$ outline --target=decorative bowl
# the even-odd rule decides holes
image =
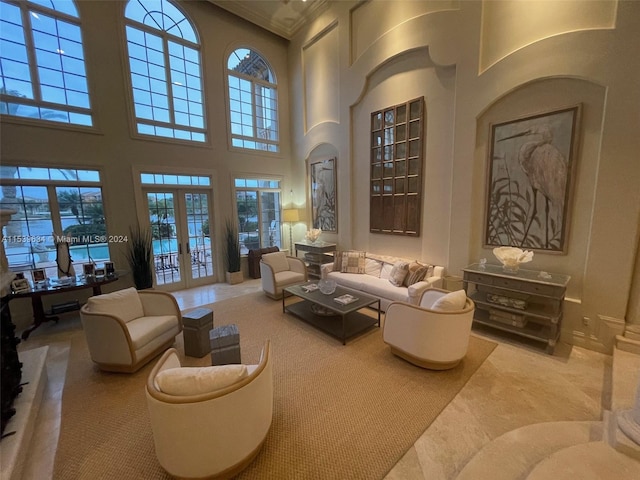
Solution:
[[[324,294],[326,295],[330,295],[334,293],[337,285],[335,280],[331,279],[321,279],[318,283],[320,291]]]
[[[305,237],[305,238],[308,242],[313,243],[317,240],[322,232],[322,230],[318,228],[319,229],[312,229],[306,232]]]
[[[504,272],[515,273],[519,271],[520,264],[532,261],[534,253],[530,251],[523,251],[522,249],[515,247],[498,247],[493,249],[493,252],[496,258],[502,263]]]

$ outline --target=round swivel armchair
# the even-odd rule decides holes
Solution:
[[[171,475],[181,478],[230,478],[246,468],[260,451],[270,428],[273,414],[273,386],[270,342],[266,341],[258,364],[246,366],[246,375],[221,388],[215,388],[203,393],[193,393],[193,385],[187,385],[189,393],[183,394],[173,391],[165,394],[161,375],[171,369],[187,373],[195,367],[182,367],[176,350],[172,348],[165,352],[150,373],[146,386],[146,396],[153,434],[156,455],[161,466]],[[192,377],[196,388],[201,390],[203,383],[203,376]],[[215,372],[218,367],[205,367],[200,369]],[[226,365],[222,367],[245,367],[241,365]]]
[[[465,291],[448,292],[434,287],[423,292],[419,305],[414,305],[403,302],[392,302],[386,312],[383,333],[383,341],[390,345],[392,353],[420,367],[435,370],[443,370],[455,367],[467,353],[475,306],[473,301],[467,297]]]

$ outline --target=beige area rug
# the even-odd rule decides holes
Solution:
[[[468,355],[458,367],[442,373],[420,369],[392,355],[382,340],[380,329],[375,328],[345,345],[283,312],[280,303],[256,293],[208,305],[214,310],[214,326],[236,323],[240,332],[243,363],[256,363],[265,339],[271,339],[274,371],[274,409],[273,424],[262,451],[255,460],[238,478],[245,479],[382,479],[460,390],[495,347],[494,343],[472,336]],[[91,363],[83,333],[79,331],[73,336],[62,404],[62,422],[54,475],[54,479],[160,479],[169,478],[159,465],[155,456],[144,391],[144,384],[155,360],[134,375],[99,372]],[[209,357],[198,359],[186,357],[185,365],[210,365]],[[181,334],[176,344],[184,359],[183,343]]]

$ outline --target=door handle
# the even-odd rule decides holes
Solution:
[[[180,242],[178,245],[178,252],[181,256],[182,252],[182,245]]]
[[[191,250],[190,252],[190,246],[188,242],[187,241],[186,246],[187,254],[190,254]]]

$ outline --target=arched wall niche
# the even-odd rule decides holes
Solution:
[[[305,224],[308,229],[312,227],[312,215],[311,211],[312,207],[311,190],[311,176],[310,165],[324,160],[336,158],[336,214],[338,225],[338,232],[340,232],[340,215],[341,203],[348,193],[348,185],[343,185],[342,179],[348,178],[348,164],[344,165],[339,156],[337,147],[332,144],[323,142],[316,145],[311,149],[306,158],[305,191],[306,206],[305,213]],[[321,237],[322,241],[335,242],[339,241],[336,233],[322,232]],[[345,207],[348,208],[348,203],[344,201]],[[304,230],[300,232],[304,238]],[[344,214],[343,217],[348,217]]]
[[[445,264],[448,250],[448,228],[433,228],[434,225],[447,225],[451,193],[451,177],[455,83],[456,67],[439,67],[429,57],[429,48],[425,46],[403,52],[381,64],[368,75],[358,99],[351,106],[351,159],[350,192],[353,204],[358,211],[351,211],[352,247],[373,252],[384,252],[391,255],[408,256],[440,264]],[[425,97],[423,188],[420,237],[401,237],[393,235],[373,234],[369,232],[369,208],[371,113],[421,96]]]
[[[581,104],[581,116],[578,121],[578,133],[568,214],[568,247],[565,255],[536,252],[529,268],[572,275],[567,296],[579,301],[582,296],[582,289],[589,246],[589,241],[594,205],[594,196],[600,159],[601,128],[606,96],[606,88],[586,79],[564,77],[556,77],[536,80],[519,86],[492,102],[477,118],[475,150],[473,165],[472,208],[469,248],[469,257],[473,262],[485,257],[489,263],[497,263],[491,248],[484,248],[483,244],[487,197],[488,163],[491,150],[491,125],[550,111]]]

